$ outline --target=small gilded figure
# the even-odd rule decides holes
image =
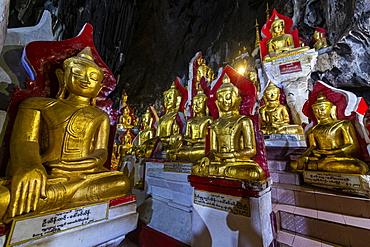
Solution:
[[[326,97],[321,93],[319,93],[316,102],[311,106],[318,123],[307,131],[309,147],[303,155],[296,160],[291,162],[291,168],[298,171],[307,170],[323,171],[332,172],[354,174],[367,174],[369,171],[368,165],[355,157],[360,153],[360,148],[354,127],[349,120],[338,120],[336,116],[336,106],[326,99]]]
[[[201,159],[205,155],[206,137],[210,123],[212,122],[212,117],[207,115],[207,97],[201,88],[193,99],[192,107],[194,114],[194,118],[190,119],[187,123],[185,136],[183,141],[172,146],[174,147],[168,151],[169,159],[174,160],[196,161]]]
[[[280,89],[270,82],[264,93],[264,98],[265,103],[259,110],[261,118],[261,131],[265,134],[303,134],[303,128],[298,125],[292,125],[288,123],[290,123],[290,119],[289,115],[288,108],[280,103]]]
[[[314,47],[316,51],[324,48],[328,47],[327,43],[326,34],[326,30],[323,28],[316,28],[312,39],[315,43],[314,42]]]

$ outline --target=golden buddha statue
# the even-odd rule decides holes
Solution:
[[[257,154],[253,122],[249,117],[239,114],[239,107],[241,99],[238,88],[229,82],[226,82],[221,85],[216,94],[217,99],[216,102],[219,112],[219,118],[213,121],[210,127],[210,152],[197,164],[192,167],[192,174],[205,177],[212,177],[230,179],[254,181],[260,182],[265,181],[265,174],[261,167],[251,159]]]
[[[211,83],[214,79],[214,72],[211,70],[212,69],[205,64],[206,61],[200,57],[199,57],[197,61],[198,65],[197,72],[197,84],[199,84],[201,79],[203,76]]]
[[[126,104],[126,106],[123,110],[123,114],[121,115],[119,119],[119,123],[117,124],[117,128],[122,129],[129,129],[133,127],[132,123],[133,121],[129,107]]]
[[[120,154],[118,152],[118,147],[117,143],[114,143],[113,145],[113,149],[111,155],[111,160],[110,169],[113,170],[117,170],[119,165],[120,158]]]
[[[272,38],[267,41],[267,48],[268,52],[280,53],[286,51],[288,51],[294,48],[294,43],[293,36],[290,34],[285,34],[285,21],[281,19],[276,15],[275,14],[274,21],[271,26],[270,32],[272,36]]]
[[[169,141],[169,137],[173,134],[173,130],[172,128],[174,125],[175,119],[178,113],[181,102],[181,94],[174,84],[173,84],[170,89],[166,91],[163,93],[164,97],[164,106],[166,110],[166,112],[159,120],[157,131],[157,135],[161,140],[163,145],[165,146],[167,145]]]
[[[265,134],[303,134],[304,132],[302,127],[298,125],[290,125],[290,119],[287,107],[281,104],[280,103],[280,89],[270,82],[264,93],[264,97],[265,105],[260,107],[259,111],[261,118],[261,131]]]
[[[327,43],[327,39],[323,36],[323,33],[317,30],[314,33],[313,38],[315,41],[314,47],[316,51],[324,48],[328,47]]]
[[[258,75],[255,71],[251,71],[247,74],[247,78],[251,81],[252,81],[256,88],[257,92],[257,95],[261,90],[260,82],[258,80]]]
[[[132,138],[131,133],[129,130],[125,132],[123,137],[121,141],[122,142],[118,147],[118,154],[121,156],[125,156],[127,151],[131,149],[132,145]]]
[[[9,170],[11,178],[10,195],[10,201],[5,197],[1,196],[1,206],[8,204],[7,218],[28,213],[32,211],[37,213],[60,209],[66,207],[111,199],[124,196],[129,188],[128,178],[120,172],[111,172],[103,166],[107,158],[108,150],[107,151],[110,123],[108,115],[103,111],[95,107],[95,100],[103,85],[104,74],[101,68],[97,66],[93,59],[91,50],[88,46],[76,56],[66,59],[63,63],[64,72],[59,69],[57,73],[60,84],[60,90],[56,99],[35,97],[24,100],[21,104],[15,121],[10,144],[10,165]],[[0,212],[4,212],[7,208],[0,208]]]
[[[307,132],[309,147],[303,155],[296,160],[291,162],[291,169],[300,171],[305,170],[310,170],[331,172],[355,174],[367,174],[369,171],[368,165],[354,157],[359,154],[360,148],[354,127],[350,121],[346,120],[338,120],[336,116],[336,106],[326,99],[326,97],[320,92],[316,101],[312,106],[313,112],[318,122],[315,126],[311,127]]]
[[[293,35],[285,33],[285,22],[284,20],[279,18],[278,15],[275,15],[273,23],[271,25],[270,32],[272,36],[266,43],[268,55],[264,56],[264,61],[267,61],[275,57],[279,57],[280,53],[286,52],[284,53],[297,52],[303,50],[307,50],[310,48],[305,46],[303,47],[297,47],[295,48],[294,42]]]
[[[125,89],[123,89],[122,94],[122,101],[121,105],[123,109],[124,108],[129,104],[127,104],[128,96]]]
[[[176,88],[175,84],[172,84],[171,88],[163,93],[164,97],[164,105],[166,112],[159,120],[156,135],[156,137],[149,139],[142,143],[136,151],[136,155],[140,158],[149,158],[151,154],[152,149],[159,139],[161,140],[162,144],[163,150],[165,150],[169,144],[171,135],[173,134],[173,127],[176,122],[175,120],[179,110],[182,98],[180,91]]]
[[[208,132],[208,127],[213,119],[212,117],[207,115],[207,97],[201,88],[193,99],[192,107],[194,114],[194,118],[190,119],[187,123],[186,127],[186,131],[184,139],[180,143],[174,144],[172,148],[167,153],[169,159],[174,160],[178,160],[195,161],[199,160],[204,157],[205,153],[205,148],[206,136]]]
[[[153,138],[155,135],[155,130],[152,126],[153,119],[150,112],[150,111],[149,107],[146,112],[142,115],[142,130],[139,132],[138,137],[138,145],[141,145],[146,141]]]

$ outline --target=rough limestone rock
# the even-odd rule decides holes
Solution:
[[[234,58],[241,47],[246,46],[250,54],[254,48],[255,34],[254,26],[256,18],[262,27],[266,20],[266,0],[229,1],[215,0],[206,1],[198,0],[186,0],[170,1],[140,0],[133,1],[107,0],[78,1],[68,0],[41,0],[37,1],[15,0],[17,8],[12,12],[14,16],[22,16],[23,22],[30,12],[36,12],[41,3],[53,13],[54,35],[61,39],[71,38],[77,35],[84,23],[89,22],[94,26],[94,37],[97,48],[101,55],[118,79],[118,86],[111,96],[117,103],[123,87],[128,92],[130,105],[141,112],[149,105],[159,106],[162,98],[162,92],[168,88],[176,76],[187,80],[188,72],[188,62],[200,50],[214,72],[229,63]],[[300,37],[312,46],[311,38],[316,27],[327,28],[329,46],[333,46],[331,51],[319,56],[316,70],[312,75],[312,82],[320,79],[331,85],[349,90],[364,96],[370,102],[370,97],[364,92],[369,90],[369,32],[370,0],[276,0],[269,1],[271,12],[274,7],[279,13],[293,18],[294,24],[293,28],[298,28]]]

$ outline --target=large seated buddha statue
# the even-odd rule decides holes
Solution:
[[[219,118],[213,121],[210,127],[210,150],[204,158],[198,163],[192,167],[192,174],[196,176],[222,178],[236,180],[244,180],[261,182],[265,181],[265,174],[262,169],[253,159],[257,152],[254,126],[252,121],[249,117],[239,114],[239,106],[241,101],[241,97],[238,88],[229,82],[224,82],[216,92],[216,103],[219,113]]]
[[[76,56],[66,59],[63,63],[63,70],[58,70],[60,82],[60,90],[56,99],[36,97],[26,99],[20,105],[14,125],[10,145],[10,168],[11,184],[7,196],[0,195],[0,213],[7,211],[8,218],[31,212],[39,213],[71,206],[117,198],[125,195],[129,188],[128,178],[120,172],[112,172],[102,166],[107,158],[110,123],[108,115],[103,111],[95,107],[95,100],[103,85],[102,81],[104,77],[103,71],[94,61],[90,48],[88,46]],[[1,185],[0,191],[7,191]]]
[[[293,125],[289,124],[290,120],[289,113],[287,107],[280,103],[280,89],[270,82],[268,86],[264,92],[264,97],[265,105],[261,106],[259,111],[261,118],[261,131],[265,134],[303,134],[303,128],[298,125]]]
[[[298,171],[307,170],[324,171],[329,172],[353,174],[367,174],[369,171],[368,165],[356,157],[360,151],[360,147],[353,124],[348,120],[338,120],[336,116],[336,106],[326,99],[326,97],[321,93],[319,93],[316,102],[311,106],[318,123],[307,131],[309,147],[303,155],[291,163],[291,168]]]
[[[212,121],[212,117],[207,115],[207,97],[202,90],[198,90],[197,95],[193,98],[193,102],[192,107],[194,113],[194,117],[187,122],[185,135],[182,141],[174,144],[170,150],[169,148],[168,155],[169,159],[174,160],[196,161],[199,160],[205,156],[206,142],[206,136],[208,132],[208,127]]]

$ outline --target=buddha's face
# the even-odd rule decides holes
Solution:
[[[322,103],[320,104],[314,105],[312,106],[313,112],[315,116],[318,121],[330,118],[331,112],[331,106],[330,104]]]
[[[172,109],[176,108],[177,99],[177,95],[175,90],[173,89],[169,89],[171,90],[166,91],[164,95],[164,105],[166,108],[167,109]]]
[[[236,101],[237,101],[238,97],[232,89],[233,88],[225,88],[222,90],[218,90],[217,93],[217,104],[221,112],[228,112],[234,110]]]
[[[280,95],[280,89],[278,88],[268,88],[265,92],[264,94],[267,100],[270,101],[275,101],[279,99]]]
[[[132,140],[132,139],[130,134],[126,134],[124,137],[124,143],[126,144],[130,144]]]
[[[193,100],[193,105],[192,107],[195,114],[201,113],[205,111],[206,109],[206,101],[204,97],[194,97]]]
[[[128,107],[126,107],[125,109],[124,107],[123,114],[124,115],[126,116],[129,115],[130,112]]]
[[[283,30],[284,32],[284,22],[282,21],[277,21],[273,23],[272,26],[272,30],[274,33],[278,33],[278,34],[282,32]]]
[[[75,63],[68,67],[69,73],[65,73],[66,77],[65,79],[67,83],[67,87],[69,92],[77,95],[91,98],[97,96],[102,86],[101,81],[103,80],[103,76],[101,72],[97,69],[85,63]]]
[[[316,41],[320,39],[322,35],[321,36],[321,32],[315,31],[313,37]]]
[[[143,114],[142,117],[142,124],[146,127],[148,127],[150,123],[150,118],[149,114]]]

